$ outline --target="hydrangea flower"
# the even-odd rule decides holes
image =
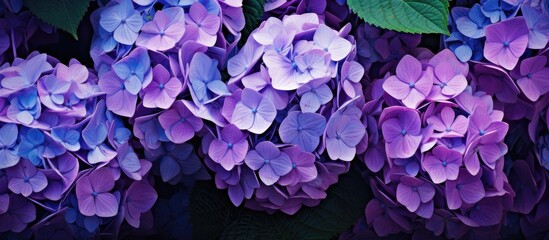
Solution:
[[[217,38],[216,36],[218,31],[220,27],[220,19],[216,15],[208,13],[207,9],[198,1],[191,5],[189,10],[189,14],[185,15],[185,19],[188,28],[194,28],[198,29],[197,42],[202,44],[206,46],[213,46],[215,43]]]
[[[190,64],[189,73],[189,82],[194,94],[193,99],[197,103],[206,104],[211,102],[222,96],[230,95],[230,93],[226,85],[221,80],[221,76],[219,70],[217,69],[218,61],[209,57],[205,53],[198,52],[193,57]]]
[[[179,79],[175,77],[171,77],[167,69],[161,65],[156,65],[153,69],[153,80],[147,87],[143,89],[144,94],[143,99],[143,106],[150,108],[159,108],[166,109],[171,106],[182,89],[182,84]]]
[[[45,189],[48,183],[46,176],[27,160],[23,160],[17,165],[6,170],[6,173],[9,179],[9,184],[8,186],[11,191],[16,194],[20,194],[26,197],[30,196],[32,193],[36,193],[41,191]]]
[[[144,24],[139,35],[136,40],[136,45],[141,46],[153,51],[164,51],[173,48],[176,44],[183,36],[185,32],[185,15],[183,9],[178,7],[173,7],[164,9],[155,13],[153,20]]]
[[[320,114],[304,112],[294,111],[289,113],[285,119],[282,122],[279,129],[279,133],[281,140],[285,143],[298,145],[297,146],[307,152],[313,152],[317,147],[320,141],[320,137],[323,133],[326,125],[326,119]]]
[[[521,9],[525,20],[529,28],[528,44],[528,48],[533,49],[543,49],[547,44],[549,40],[549,16],[546,14],[544,14],[540,11],[527,5],[523,5]]]
[[[0,161],[0,169],[8,168],[14,166],[19,162],[20,158],[17,151],[18,145],[17,146],[18,129],[17,125],[13,124],[4,124],[0,129],[0,157],[3,161]]]
[[[121,44],[130,45],[134,43],[138,37],[138,33],[143,25],[143,20],[141,14],[135,9],[131,0],[122,0],[117,4],[113,6],[107,8],[100,14],[101,16],[99,22],[102,28],[108,32],[113,34],[114,39]]]
[[[433,84],[433,72],[431,68],[427,68],[427,71],[422,71],[422,67],[420,62],[412,56],[408,55],[403,57],[397,66],[396,76],[390,76],[383,84],[383,88],[388,94],[397,99],[402,101],[404,105],[410,108],[417,108],[429,93]]]
[[[528,45],[528,28],[523,17],[518,17],[511,19],[499,23],[490,25],[486,29],[486,42],[484,50],[484,55],[489,61],[501,66],[509,71],[514,68],[518,62],[519,57],[524,53]]]
[[[136,106],[137,99],[137,95],[133,94],[126,88],[124,80],[117,76],[115,72],[109,72],[101,77],[98,82],[100,89],[107,94],[106,101],[107,106],[109,110],[118,115],[123,116],[129,117],[134,115]]]
[[[301,96],[300,103],[300,107],[303,112],[316,112],[320,107],[320,106],[325,104],[331,101],[333,97],[333,94],[330,88],[326,85],[324,80],[315,80],[298,88],[296,93]]]
[[[140,222],[141,214],[146,212],[152,208],[158,197],[157,193],[152,186],[148,184],[144,181],[136,181],[131,184],[126,193],[124,204],[125,211],[124,212],[124,219],[132,226],[136,228],[140,227]]]
[[[241,101],[237,103],[232,114],[231,122],[240,129],[249,131],[256,134],[260,134],[266,131],[272,123],[276,115],[276,109],[271,101],[252,89],[244,89],[242,92]]]
[[[462,154],[454,150],[449,149],[444,146],[438,146],[433,149],[432,154],[427,155],[424,160],[423,165],[425,169],[435,184],[443,183],[447,180],[456,180],[458,177],[460,167],[462,163]]]
[[[259,170],[259,176],[262,182],[268,186],[273,184],[277,182],[281,177],[289,173],[292,169],[292,163],[289,157],[286,153],[280,151],[272,142],[265,141],[259,143],[255,146],[254,150],[249,151],[245,158],[245,163],[253,170]]]
[[[78,205],[81,213],[86,216],[112,217],[118,213],[118,210],[120,199],[116,197],[110,192],[113,188],[115,183],[113,176],[107,168],[96,169],[92,171],[87,175],[83,176],[76,182],[76,192],[78,200]]]
[[[199,131],[203,127],[203,123],[202,119],[195,117],[188,109],[182,101],[176,101],[169,110],[165,111],[157,117],[160,123],[160,124],[164,130],[166,135],[170,141],[178,144],[183,143],[189,140],[194,136],[195,132]]]
[[[313,154],[305,152],[297,147],[289,147],[281,150],[288,155],[292,164],[292,170],[287,174],[283,176],[279,179],[279,183],[284,186],[285,185],[291,186],[297,184],[301,182],[309,182],[315,179],[318,175],[316,167],[314,163],[315,161],[315,157]]]
[[[335,160],[339,159],[345,161],[352,161],[356,153],[356,147],[365,133],[365,129],[361,122],[357,119],[349,116],[343,115],[335,120],[331,119],[328,123],[325,131],[326,133],[326,148],[331,159]]]
[[[461,207],[464,203],[472,204],[477,202],[483,198],[485,194],[485,190],[482,183],[480,178],[480,174],[475,175],[477,176],[470,175],[466,170],[462,169],[459,172],[457,180],[450,180],[446,181],[446,186],[445,186],[447,198],[446,198],[449,209],[457,209]]]
[[[28,88],[17,93],[19,94],[12,95],[9,106],[7,110],[7,117],[16,123],[19,123],[27,125],[31,125],[40,117],[41,113],[41,105],[38,96],[36,88]]]
[[[549,76],[549,67],[546,67],[547,59],[545,56],[536,56],[534,57],[528,58],[521,61],[520,66],[511,72],[512,77],[516,80],[517,85],[526,96],[526,97],[532,101],[537,101],[541,95],[546,94],[549,90],[549,86],[547,82],[547,76]]]
[[[489,18],[485,16],[481,9],[481,5],[475,4],[469,11],[467,15],[456,19],[456,24],[457,28],[462,34],[466,36],[474,39],[481,38],[485,36],[485,27],[491,23]]]
[[[426,182],[409,176],[404,176],[399,180],[402,181],[398,184],[396,192],[397,200],[405,206],[411,212],[416,212],[421,216],[425,218],[431,218],[433,209],[433,204],[432,200],[435,194],[435,190],[433,186]]]
[[[315,45],[320,49],[330,54],[331,61],[339,61],[349,54],[350,50],[351,52],[352,45],[349,41],[343,38],[338,36],[334,30],[327,26],[322,24],[317,29],[313,38]]]
[[[245,157],[249,147],[246,139],[248,134],[242,132],[234,125],[230,124],[221,130],[219,138],[212,141],[209,148],[208,153],[212,160],[220,164],[225,170],[229,171],[233,169],[235,165],[239,165],[243,163]]]
[[[8,211],[0,215],[0,221],[6,224],[0,225],[0,232],[5,232],[10,231],[18,233],[23,231],[29,223],[33,222],[36,218],[36,208],[34,204],[25,198],[20,195],[12,194],[9,199],[10,205],[9,211]]]
[[[409,109],[395,106],[387,109],[380,118],[386,120],[380,120],[381,128],[383,133],[383,137],[386,143],[385,147],[389,158],[408,158],[414,155],[420,144],[422,139],[420,118],[416,110]]]

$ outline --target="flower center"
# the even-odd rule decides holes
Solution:
[[[340,140],[341,138],[342,137],[338,134],[337,136],[336,134],[336,139]]]
[[[506,41],[504,42],[503,43],[504,48],[505,47],[509,47],[509,43],[510,42]]]
[[[186,118],[181,118],[180,121],[181,123],[185,123],[186,122]]]
[[[29,177],[25,176],[23,180],[24,180],[25,183],[28,183],[29,181]]]
[[[531,79],[532,77],[532,73],[529,73],[527,76],[528,79]]]
[[[400,133],[402,134],[400,135],[406,135],[407,134],[407,130],[403,129],[402,129]]]
[[[414,82],[410,82],[409,85],[410,88],[414,88],[415,87],[415,83]]]
[[[447,129],[446,127],[446,132],[450,132],[451,130],[452,129],[448,127]]]
[[[480,137],[481,136],[485,135],[485,131],[481,129],[479,132]]]
[[[295,62],[293,63],[292,64],[292,69],[294,69],[294,70],[298,68],[297,64]]]
[[[296,163],[292,163],[292,167],[294,170],[297,166],[297,164]]]
[[[257,113],[257,109],[253,108],[255,109],[252,109],[252,113],[255,114]]]
[[[233,144],[232,143],[228,143],[227,147],[228,145],[228,149],[232,149],[233,148]]]
[[[442,161],[442,166],[445,167],[447,166],[447,162],[445,161],[446,160]]]
[[[160,89],[164,89],[165,85],[164,87],[164,84],[160,84],[159,87]]]
[[[121,24],[125,24],[126,23],[126,19],[122,19],[121,22]]]
[[[417,192],[418,190],[419,189],[415,186],[412,187],[413,192]]]
[[[300,132],[304,129],[300,126],[297,128],[298,132]]]
[[[270,164],[270,160],[269,159],[265,159],[264,162],[266,164]]]
[[[94,197],[97,197],[98,193],[94,191],[93,191],[91,195]]]
[[[456,187],[459,191],[460,190],[462,189],[462,185],[461,184],[457,184]]]

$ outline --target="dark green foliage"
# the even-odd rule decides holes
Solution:
[[[328,239],[351,227],[364,213],[365,206],[370,196],[368,184],[363,179],[358,168],[352,167],[350,172],[340,177],[339,182],[329,188],[327,192],[328,196],[320,205],[312,208],[304,207],[293,216],[277,213],[271,215],[266,213],[250,210],[243,207],[234,207],[228,198],[226,190],[218,190],[212,181],[198,182],[191,193],[190,208],[190,215],[193,226],[193,237],[199,239]]]

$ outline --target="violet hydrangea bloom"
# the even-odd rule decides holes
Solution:
[[[126,193],[124,204],[125,209],[124,214],[124,218],[128,223],[134,227],[138,228],[140,225],[140,219],[142,214],[148,211],[152,208],[158,197],[156,192],[153,187],[144,181],[134,181],[129,187]]]
[[[0,221],[5,224],[0,224],[0,232],[5,232],[9,231],[18,232],[22,232],[26,228],[29,223],[33,222],[36,218],[36,207],[32,202],[21,196],[16,194],[13,194],[9,196],[10,207],[9,205],[9,211],[8,211],[0,215]]]
[[[383,135],[386,143],[387,156],[390,158],[408,158],[414,155],[420,144],[422,139],[421,130],[421,120],[416,110],[396,106],[395,107],[391,107],[382,113],[381,119],[385,119],[384,121],[380,121]]]
[[[472,204],[477,202],[483,198],[485,194],[485,190],[480,178],[480,173],[475,176],[470,175],[465,169],[460,169],[457,180],[450,180],[446,181],[446,198],[449,209],[457,209],[461,207],[463,203]]]
[[[459,171],[462,161],[462,157],[460,153],[454,150],[449,149],[444,146],[438,146],[433,149],[432,154],[427,155],[424,160],[422,164],[429,175],[435,184],[442,183],[447,180],[456,180],[458,177]]]
[[[335,118],[333,115],[328,122],[325,132],[326,149],[330,158],[333,160],[339,159],[345,161],[350,161],[354,159],[356,152],[356,147],[362,139],[366,131],[363,124],[353,116],[343,115]]]
[[[96,215],[100,217],[114,217],[118,212],[119,199],[118,199],[110,192],[114,186],[115,182],[113,176],[107,168],[101,168],[90,172],[89,175],[82,176],[76,183],[76,192],[78,200],[78,205],[81,213],[86,216],[92,216]]]
[[[404,205],[411,212],[417,212],[421,216],[425,218],[431,218],[433,209],[433,204],[432,200],[435,194],[435,190],[433,186],[426,182],[419,179],[408,176],[404,176],[399,180],[402,181],[398,184],[396,192],[397,200]]]
[[[490,19],[485,16],[481,9],[481,4],[475,4],[469,11],[467,15],[456,19],[456,24],[457,28],[462,34],[466,36],[474,39],[481,38],[485,36],[485,27],[490,24]]]
[[[529,28],[528,48],[535,49],[543,49],[547,44],[549,40],[549,17],[546,12],[545,14],[538,10],[532,7],[527,5],[523,5],[521,9],[525,20]]]
[[[292,169],[292,165],[291,161],[289,157],[286,153],[280,151],[272,142],[265,141],[259,143],[255,146],[254,150],[249,151],[245,158],[245,163],[253,170],[259,170],[259,176],[263,183],[268,186],[273,184],[277,182],[281,177],[289,173]]]
[[[13,124],[4,124],[0,129],[0,159],[3,159],[0,162],[0,169],[4,169],[15,165],[19,162],[20,158],[17,153],[17,145],[18,129],[17,125]]]
[[[166,109],[171,106],[182,89],[182,84],[179,79],[175,77],[171,77],[169,72],[163,65],[158,65],[153,68],[153,80],[147,87],[143,89],[144,94],[143,99],[143,106],[149,108],[159,108]]]
[[[148,54],[146,49],[142,48],[137,48],[132,51],[126,57],[119,61],[113,64],[113,69],[117,76],[121,78],[124,82],[124,87],[130,94],[137,95],[141,89],[147,87],[152,80],[152,75],[150,58]]]
[[[333,94],[330,88],[326,85],[324,80],[320,79],[308,83],[302,86],[297,89],[296,93],[301,96],[300,103],[300,107],[303,112],[316,112],[320,107],[320,106],[325,104],[332,100]]]
[[[517,85],[526,96],[526,97],[532,101],[537,101],[541,95],[546,94],[549,90],[549,84],[548,80],[549,72],[549,67],[546,67],[547,62],[547,58],[544,56],[537,56],[528,58],[521,61],[519,68],[512,71],[511,74],[514,79],[516,79]]]
[[[221,133],[218,139],[213,140],[211,143],[208,151],[209,155],[214,162],[221,164],[225,170],[229,171],[233,169],[235,165],[239,165],[243,163],[245,157],[248,150],[248,143],[246,139],[247,134],[242,132],[234,125],[230,124],[221,130]]]
[[[249,131],[256,134],[260,134],[266,131],[272,123],[276,115],[276,109],[271,101],[252,89],[244,89],[242,92],[241,101],[236,104],[232,116],[231,122],[240,129]]]
[[[20,194],[26,197],[30,196],[32,193],[36,193],[41,191],[45,189],[48,184],[48,180],[45,175],[27,160],[19,161],[19,164],[6,170],[6,173],[9,179],[9,183],[8,187],[13,193]]]
[[[198,52],[193,57],[190,64],[189,73],[189,80],[190,86],[194,94],[193,99],[195,103],[206,104],[211,102],[222,96],[228,96],[230,93],[226,85],[221,80],[221,76],[219,70],[217,69],[218,65],[218,61],[209,57],[205,53]]]
[[[317,29],[313,38],[316,46],[326,52],[330,53],[331,60],[335,61],[339,61],[349,54],[350,50],[351,52],[352,45],[349,41],[343,38],[338,36],[336,32],[329,27],[322,24]]]
[[[178,144],[183,143],[191,139],[195,135],[195,131],[196,132],[203,128],[203,123],[202,119],[195,117],[188,109],[182,101],[176,101],[170,109],[166,110],[161,114],[159,115],[158,119],[168,138],[171,141]]]
[[[198,29],[197,42],[202,44],[206,46],[212,46],[215,44],[217,37],[216,37],[220,27],[220,20],[218,16],[209,13],[201,2],[197,1],[190,6],[189,13],[185,15],[185,18],[188,28],[194,28]]]
[[[183,36],[185,32],[185,17],[183,9],[179,7],[173,7],[164,9],[155,13],[154,18],[152,21],[145,23],[141,29],[141,32],[136,41],[136,46],[141,46],[153,51],[164,51],[173,48],[176,44]]]
[[[102,28],[108,32],[112,33],[115,40],[120,43],[127,45],[132,45],[136,40],[138,36],[139,31],[143,25],[143,20],[141,14],[135,9],[131,0],[123,0],[119,3],[106,9],[101,13],[100,24]]]
[[[433,72],[431,68],[427,68],[427,71],[422,71],[422,67],[420,62],[412,56],[407,55],[403,57],[397,66],[396,71],[396,76],[390,76],[383,84],[383,88],[388,94],[397,99],[402,101],[404,105],[410,108],[417,108],[429,93],[433,84]]]
[[[279,134],[283,142],[296,145],[303,150],[307,152],[313,152],[317,147],[320,141],[319,137],[323,134],[326,124],[326,119],[320,114],[295,111],[289,113],[280,125]]]
[[[528,43],[528,27],[523,17],[518,17],[491,25],[486,28],[486,42],[484,50],[484,55],[489,61],[499,65],[508,70],[510,70],[514,68],[518,62],[518,60],[526,50]]]
[[[301,182],[309,182],[313,180],[317,177],[317,170],[315,164],[315,157],[313,154],[302,151],[299,147],[291,147],[281,150],[288,155],[292,164],[292,170],[287,174],[283,176],[279,179],[279,184],[283,185],[294,185]]]
[[[131,92],[126,89],[124,81],[116,75],[116,73],[111,71],[101,77],[98,83],[102,91],[104,91],[107,95],[106,102],[108,109],[117,114],[121,116],[125,116],[129,117],[134,115],[136,106],[137,99],[137,95],[132,94]]]

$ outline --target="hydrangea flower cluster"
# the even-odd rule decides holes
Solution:
[[[370,179],[374,198],[366,207],[366,221],[379,236],[383,236],[412,230],[414,223],[420,222],[435,235],[446,233],[449,238],[461,237],[454,234],[452,227],[440,225],[440,220],[452,217],[457,225],[470,228],[495,225],[501,222],[503,213],[514,194],[503,171],[504,162],[503,157],[508,148],[503,142],[509,126],[503,121],[503,112],[495,109],[493,99],[484,92],[478,91],[472,86],[468,86],[469,66],[460,62],[450,50],[445,50],[431,57],[418,59],[410,55],[403,56],[396,67],[395,75],[387,74],[385,78],[377,80],[373,83],[373,98],[363,110],[379,122],[368,126],[370,132],[377,132],[371,135],[368,148],[362,157],[370,171],[378,173]]]
[[[304,207],[316,207],[327,195],[327,190],[354,165],[363,170],[373,196],[366,205],[364,217],[340,239],[355,238],[393,237],[397,234],[411,234],[417,238],[482,238],[513,228],[515,238],[547,238],[549,161],[549,0],[459,0],[452,4],[448,28],[452,35],[440,37],[440,51],[430,43],[432,36],[394,32],[359,22],[343,0],[266,0],[260,25],[243,40],[247,25],[243,0],[128,0],[96,1],[98,8],[90,15],[93,34],[90,53],[94,69],[90,69],[74,58],[66,64],[47,54],[29,51],[28,42],[34,34],[52,34],[55,30],[27,12],[20,0],[0,0],[0,157],[0,238],[121,238],[155,234],[167,238],[192,238],[189,214],[189,192],[196,180],[213,180],[217,188],[225,190],[232,204],[272,214],[279,211],[292,216]]]
[[[220,188],[227,188],[231,201],[238,206],[246,199],[245,205],[250,208],[266,210],[270,212],[277,210],[293,215],[302,205],[314,206],[326,197],[326,189],[337,181],[337,176],[348,171],[349,161],[353,160],[359,143],[366,133],[360,109],[363,100],[360,82],[364,74],[364,68],[354,60],[355,52],[354,38],[348,35],[349,24],[338,32],[325,24],[317,14],[307,13],[300,15],[286,15],[282,20],[272,17],[263,22],[251,35],[237,54],[227,61],[227,70],[231,77],[226,90],[212,89],[206,84],[213,93],[224,94],[219,99],[221,116],[214,127],[203,138],[202,147],[208,167],[215,172],[216,185]],[[209,61],[201,61],[200,66],[209,65]],[[212,87],[221,85],[213,83]]]
[[[451,9],[451,36],[445,39],[448,49],[434,55],[420,48],[401,58],[393,71],[384,75],[383,63],[374,63],[369,71],[382,67],[371,87],[371,99],[363,110],[375,124],[367,125],[370,136],[368,148],[362,158],[371,172],[370,181],[374,197],[366,207],[365,216],[345,238],[360,236],[388,236],[392,234],[406,233],[421,236],[442,236],[448,238],[477,238],[498,235],[502,227],[521,228],[518,236],[543,237],[547,229],[542,223],[547,215],[543,203],[546,198],[547,173],[543,167],[547,165],[544,156],[548,153],[546,133],[548,128],[546,122],[548,70],[547,59],[547,12],[535,1],[488,1],[471,5],[458,6]],[[362,55],[374,57],[379,48],[373,48]],[[381,41],[383,37],[377,36],[367,42]],[[503,139],[514,148],[509,150]],[[507,136],[508,129],[515,129]]]

